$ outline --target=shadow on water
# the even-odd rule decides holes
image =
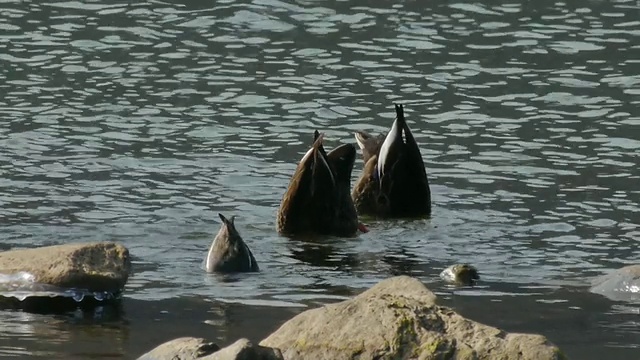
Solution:
[[[11,341],[0,346],[6,355],[23,356],[28,355],[46,358],[64,352],[65,358],[74,359],[120,358],[132,359],[138,356],[159,344],[177,337],[188,336],[204,337],[216,343],[226,345],[243,336],[258,341],[301,309],[275,308],[209,301],[201,298],[187,298],[151,302],[126,299],[124,305],[126,311],[121,308],[98,308],[93,311],[76,311],[55,315],[45,315],[14,311],[2,311],[3,339]]]
[[[98,300],[90,296],[86,296],[80,301],[68,296],[58,296],[54,297],[48,296],[30,296],[22,300],[12,297],[0,297],[0,310],[20,310],[37,314],[57,314],[64,313],[77,309],[84,312],[100,312],[108,308],[110,312],[121,309],[121,299],[107,300]]]
[[[355,238],[344,238],[317,236],[297,236],[288,239],[289,243],[288,247],[292,258],[309,265],[320,267],[331,268],[338,271],[348,273],[350,269],[358,266],[358,261],[355,254],[348,253],[349,249],[345,246],[346,242],[355,241]]]
[[[404,275],[413,276],[418,273],[423,273],[424,269],[422,268],[417,256],[410,251],[404,248],[399,248],[397,249],[390,249],[389,252],[382,257],[382,261],[389,266],[389,275],[395,276]]]

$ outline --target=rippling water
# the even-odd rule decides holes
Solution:
[[[120,240],[133,252],[135,272],[126,289],[127,298],[153,300],[195,296],[260,305],[299,306],[341,298],[392,274],[412,274],[439,288],[437,273],[451,263],[467,261],[479,267],[484,285],[463,295],[500,297],[527,293],[532,286],[549,295],[559,287],[587,286],[589,276],[638,261],[640,152],[640,4],[636,1],[522,1],[481,3],[433,1],[428,2],[227,0],[209,4],[173,1],[123,2],[77,1],[38,3],[4,0],[0,13],[0,212],[2,248],[27,247],[91,240]],[[280,237],[274,231],[275,212],[295,165],[309,146],[314,128],[325,132],[329,148],[353,140],[354,130],[385,132],[393,121],[393,102],[404,103],[410,125],[420,145],[432,186],[433,220],[369,222],[371,232],[354,239],[333,239],[317,244]],[[201,272],[202,261],[219,224],[216,212],[238,216],[236,224],[261,265],[262,273],[221,279]],[[640,333],[637,325],[619,331]],[[353,177],[359,176],[362,164],[359,159]],[[18,327],[22,320],[8,321]]]

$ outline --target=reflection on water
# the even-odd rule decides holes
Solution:
[[[65,357],[72,355],[80,356],[83,352],[92,356],[95,352],[90,349],[96,347],[115,354],[120,354],[124,353],[123,345],[126,340],[128,330],[121,326],[124,322],[120,319],[123,313],[118,307],[98,307],[90,311],[79,310],[63,315],[44,315],[13,311],[1,311],[0,324],[4,330],[3,340],[0,344],[0,350],[4,356],[34,356],[46,358],[58,357],[57,348],[64,347],[68,344],[74,344],[70,354],[67,348]],[[109,346],[100,346],[107,343]]]
[[[435,282],[440,271],[451,263],[464,262],[477,266],[485,283],[469,296],[498,298],[523,293],[533,283],[546,295],[556,286],[584,286],[587,278],[638,260],[638,152],[640,141],[638,34],[637,1],[498,2],[491,4],[436,1],[418,2],[232,0],[213,4],[153,1],[143,3],[54,1],[46,3],[7,1],[0,12],[0,186],[0,222],[4,223],[0,248],[27,247],[90,240],[120,240],[133,252],[135,273],[127,287],[128,298],[153,300],[197,296],[224,301],[294,306],[306,301],[320,303],[345,296],[392,274],[411,274]],[[432,221],[368,222],[371,231],[356,238],[322,242],[283,238],[274,233],[275,212],[290,176],[316,128],[327,133],[328,147],[353,141],[353,131],[385,132],[394,117],[392,102],[404,102],[410,125],[421,148],[432,186],[434,214]],[[217,229],[216,212],[238,215],[239,230],[259,261],[262,272],[224,282],[200,272],[200,264]],[[358,159],[354,176],[358,176],[362,165]]]

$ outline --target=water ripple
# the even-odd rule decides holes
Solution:
[[[6,2],[0,14],[0,119],[0,219],[4,222],[3,242],[17,247],[90,240],[120,240],[130,248],[143,270],[132,278],[126,296],[147,299],[199,295],[230,301],[259,301],[293,304],[306,299],[332,299],[335,287],[363,288],[390,274],[407,273],[435,282],[442,267],[461,260],[475,264],[489,283],[509,283],[514,294],[528,284],[587,284],[587,277],[638,259],[638,150],[640,146],[639,63],[635,58],[638,22],[635,2],[560,2],[485,4],[434,2],[430,4],[261,0],[229,1],[212,4],[152,1],[143,4],[61,1],[44,3]],[[421,147],[432,185],[435,219],[423,222],[372,222],[370,233],[351,240],[319,244],[281,238],[274,233],[274,214],[297,161],[308,147],[313,129],[325,130],[328,147],[352,141],[354,130],[385,132],[391,123],[393,102],[405,102],[408,121]],[[237,214],[240,229],[264,270],[261,274],[231,282],[196,274],[217,227],[216,212]],[[362,165],[358,159],[354,178]],[[478,293],[495,294],[490,288]]]

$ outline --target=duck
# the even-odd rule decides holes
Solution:
[[[240,272],[259,272],[259,267],[257,262],[249,248],[243,240],[236,228],[234,223],[235,215],[228,219],[223,215],[219,213],[218,215],[222,222],[220,228],[209,249],[205,263],[205,268],[207,272],[227,273]]]
[[[447,282],[458,285],[462,285],[471,286],[476,284],[480,280],[480,276],[478,270],[473,265],[467,264],[456,264],[446,268],[440,273],[440,277]]]
[[[406,121],[403,104],[395,104],[396,117],[387,135],[372,135],[364,131],[359,131],[355,133],[356,142],[361,151],[364,164],[362,174],[355,183],[352,193],[352,198],[358,214],[362,216],[372,216],[380,218],[414,218],[431,216],[431,195],[429,183],[425,167],[419,147]]]
[[[303,156],[293,174],[279,207],[276,222],[276,230],[283,235],[296,235],[300,234],[317,235],[329,235],[341,237],[348,237],[355,236],[358,230],[366,232],[366,227],[358,221],[358,217],[355,206],[351,197],[351,176],[357,153],[355,145],[350,143],[341,145],[327,153],[323,146],[324,134],[315,130],[311,148]]]

